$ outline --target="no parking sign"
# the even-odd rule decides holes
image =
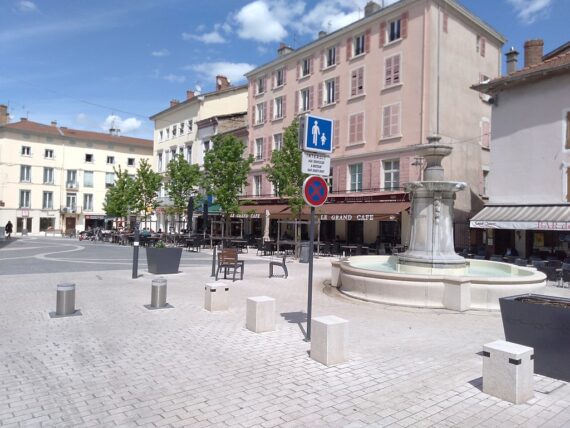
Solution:
[[[328,186],[326,182],[322,177],[318,176],[310,176],[306,178],[303,184],[303,195],[304,199],[309,206],[313,207],[317,207],[321,206],[325,203],[328,196]]]

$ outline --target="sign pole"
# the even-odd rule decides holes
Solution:
[[[315,207],[311,207],[310,219],[309,236],[309,259],[308,286],[308,291],[307,314],[307,328],[306,337],[307,341],[311,341],[311,329],[312,307],[313,264],[314,235],[315,223]]]
[[[138,277],[138,269],[139,247],[140,244],[139,239],[139,229],[138,225],[135,225],[134,235],[133,248],[133,256],[132,275],[132,279],[137,279]]]

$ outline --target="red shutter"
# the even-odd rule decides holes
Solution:
[[[300,61],[297,61],[296,74],[297,81],[300,77]]]
[[[363,93],[364,93],[364,68],[360,68],[356,71],[358,71],[358,80],[357,84],[358,84],[357,92],[359,95]]]
[[[339,171],[338,190],[341,191],[346,191],[347,189],[347,168],[349,168],[345,165],[342,165],[338,167]]]
[[[393,77],[393,57],[389,57],[385,59],[385,86],[390,86],[392,83]]]
[[[317,101],[317,106],[319,107],[323,105],[323,82],[317,84],[318,91],[317,89],[318,96]]]
[[[286,116],[287,109],[286,108],[286,95],[283,95],[282,98],[282,115],[284,119]]]
[[[331,167],[332,170],[333,186],[332,190],[333,192],[338,191],[339,187],[339,183],[340,177],[339,175],[340,171],[340,167]]]
[[[263,110],[263,114],[262,121],[264,124],[267,120],[267,101],[266,101],[262,104],[264,104]]]
[[[365,52],[368,53],[370,52],[370,45],[371,31],[369,28],[365,33]]]
[[[314,71],[313,64],[313,59],[314,59],[312,55],[309,59],[309,76],[311,73],[312,75]]]
[[[333,133],[333,145],[334,147],[338,147],[339,145],[339,136],[340,138],[339,131],[339,120],[334,120]]]
[[[393,57],[393,72],[392,83],[395,84],[400,83],[400,55],[397,55]]]
[[[337,77],[335,79],[335,102],[338,102],[340,97],[339,93],[340,87],[340,79],[341,78]]]
[[[407,38],[408,32],[408,13],[406,12],[401,15],[401,37],[402,39]]]
[[[359,113],[356,117],[356,141],[359,142],[364,141],[363,134],[364,117],[364,113]]]
[[[357,70],[353,70],[351,74],[351,93],[350,91],[351,97],[356,96],[357,92]]]
[[[340,44],[337,44],[335,47],[335,64],[340,64]]]
[[[348,62],[351,59],[352,55],[352,38],[348,38],[346,44],[346,58]]]
[[[271,121],[273,118],[274,100],[271,100],[269,103],[269,120]]]
[[[314,91],[314,87],[312,85],[309,89],[309,110],[312,110],[313,108]]]
[[[321,50],[320,55],[320,70],[323,70],[324,66],[324,57],[325,51],[323,50]]]
[[[299,92],[298,89],[295,93],[295,97],[294,112],[296,115],[299,111]]]
[[[349,118],[349,143],[354,143],[356,140],[356,115],[351,115]]]
[[[481,46],[480,51],[481,57],[485,57],[486,43],[486,42],[485,38],[481,38]]]
[[[400,134],[400,129],[399,125],[400,117],[400,106],[399,104],[395,104],[391,106],[391,135],[396,135]]]
[[[449,14],[445,13],[443,15],[443,29],[444,33],[448,33],[448,15]]]
[[[381,48],[385,45],[386,31],[386,22],[382,22],[381,24],[380,22],[379,41],[380,48]]]
[[[385,106],[383,109],[383,116],[382,133],[382,137],[385,138],[390,137],[390,106]]]

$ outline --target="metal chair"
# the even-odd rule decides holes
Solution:
[[[497,255],[491,255],[489,260],[491,261],[498,262],[503,262],[503,256]]]
[[[520,258],[516,258],[515,263],[515,265],[520,266],[526,266],[528,265],[528,261],[526,259]]]

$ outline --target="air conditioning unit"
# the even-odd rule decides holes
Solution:
[[[62,213],[66,213],[68,212],[68,208],[67,207],[63,207],[61,210]]]

